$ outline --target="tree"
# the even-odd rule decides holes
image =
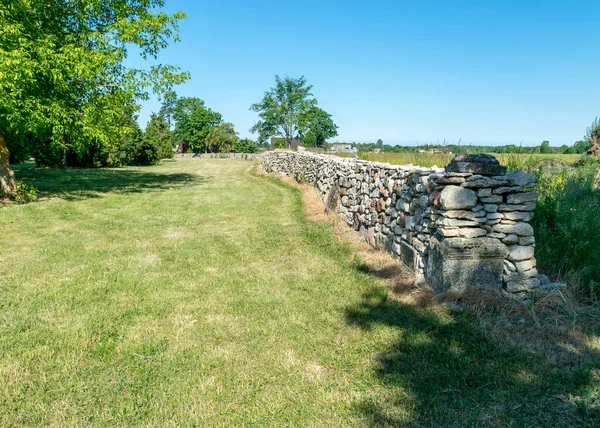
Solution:
[[[159,114],[160,118],[166,122],[169,130],[173,130],[174,119],[173,117],[177,101],[177,95],[175,91],[167,91],[162,98],[161,109],[160,107]]]
[[[313,107],[308,114],[308,129],[303,138],[305,145],[315,147],[323,147],[327,138],[332,138],[338,135],[337,126],[332,120],[332,116],[320,108],[318,107]]]
[[[270,137],[277,136],[285,138],[289,147],[293,138],[298,138],[307,130],[310,110],[318,105],[311,92],[312,85],[309,85],[304,77],[296,78],[285,77],[283,79],[275,75],[276,86],[265,92],[263,99],[258,103],[251,105],[250,110],[259,113],[259,121],[252,127],[250,131],[258,134],[260,142],[265,142]]]
[[[174,142],[173,134],[170,130],[167,122],[160,116],[153,113],[145,131],[145,138],[150,145],[156,148],[156,155],[158,160],[163,159],[172,158],[174,154],[173,150]]]
[[[588,154],[595,156],[600,155],[600,119],[596,118],[591,125],[587,130],[586,137],[590,144],[590,148]]]
[[[207,151],[208,147],[205,143],[206,138],[211,129],[222,122],[222,115],[206,107],[204,101],[198,98],[192,97],[184,97],[177,100],[174,108],[173,115],[175,122],[175,135],[177,140],[186,142],[196,151]]]
[[[376,148],[382,149],[383,147],[383,140],[379,139],[378,139],[375,145]]]
[[[542,154],[549,154],[554,153],[554,151],[550,146],[550,142],[546,140],[544,141],[543,141],[539,149],[539,153]]]
[[[124,65],[128,49],[132,44],[138,47],[143,58],[154,57],[173,39],[178,40],[178,21],[186,16],[181,12],[170,15],[158,10],[164,6],[164,0],[81,0],[50,2],[43,0],[14,0],[0,3],[0,163],[0,193],[11,195],[17,187],[9,162],[9,148],[12,143],[5,140],[5,136],[15,136],[15,142],[27,141],[30,149],[36,148],[40,141],[49,141],[53,148],[66,155],[68,150],[78,150],[93,141],[108,144],[126,132],[118,120],[124,114],[132,114],[137,108],[137,100],[148,98],[149,88],[160,94],[190,77],[174,66],[158,65],[141,70]]]
[[[213,152],[221,152],[228,153],[233,151],[238,138],[238,133],[236,132],[233,123],[225,122],[211,128],[206,137],[206,145],[207,149]]]

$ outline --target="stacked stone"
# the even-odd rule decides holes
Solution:
[[[453,252],[451,258],[459,255],[463,247],[473,262],[466,265],[465,273],[454,280],[441,279],[441,283],[462,282],[481,283],[481,278],[486,278],[513,295],[529,291],[548,281],[546,277],[538,274],[534,254],[535,241],[530,223],[537,198],[534,177],[521,171],[508,173],[493,156],[483,155],[457,156],[445,170],[436,168],[424,169],[410,165],[398,166],[306,153],[284,152],[267,152],[262,156],[266,171],[278,172],[312,184],[326,200],[329,208],[343,215],[349,225],[363,232],[370,244],[388,249],[397,258],[416,271],[418,280],[426,276],[433,242],[440,250]],[[472,267],[477,267],[479,254],[499,261],[499,265],[495,262],[483,263],[489,271],[484,277],[466,272]],[[463,266],[457,260],[451,266]]]
[[[435,205],[441,217],[437,223],[439,236],[444,237],[459,237],[472,238],[485,237],[498,239],[508,247],[508,256],[504,263],[503,281],[505,290],[511,293],[517,293],[530,290],[539,286],[540,280],[546,278],[538,275],[534,253],[535,242],[533,229],[529,223],[532,219],[538,195],[534,190],[536,177],[517,170],[506,175],[506,169],[500,165],[493,156],[483,155],[470,156],[458,156],[446,169],[446,174],[437,181],[438,189],[442,188]]]

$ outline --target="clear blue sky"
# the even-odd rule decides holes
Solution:
[[[538,145],[547,138],[554,145],[570,144],[583,137],[586,128],[600,112],[600,62],[598,20],[600,13],[600,1],[509,0],[497,1],[292,1],[218,1],[167,0],[167,11],[183,10],[189,17],[181,23],[181,42],[170,46],[159,56],[160,62],[178,65],[192,74],[192,80],[177,89],[178,95],[199,97],[234,124],[242,137],[251,136],[249,130],[257,117],[249,108],[274,83],[274,75],[306,76],[321,107],[332,114],[339,127],[339,141],[373,142],[380,137],[387,144],[407,144],[462,140],[463,144],[511,144]],[[151,112],[160,108],[156,100],[145,103],[139,120],[144,126]],[[138,65],[141,61],[132,58],[131,63]]]

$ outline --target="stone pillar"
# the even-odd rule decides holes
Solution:
[[[446,238],[435,236],[430,242],[429,257],[427,275],[427,279],[433,290],[437,293],[449,291],[456,291],[490,289],[498,291],[502,291],[504,262],[509,253],[508,248],[497,239],[484,237],[478,238]]]

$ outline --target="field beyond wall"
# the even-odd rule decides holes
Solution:
[[[16,168],[17,178],[39,188],[42,200],[0,210],[0,426],[49,425],[167,426],[171,425],[352,426],[597,426],[600,420],[598,336],[588,336],[582,345],[586,353],[558,344],[564,359],[555,360],[488,335],[468,315],[408,304],[392,294],[384,277],[364,269],[351,244],[338,241],[329,226],[306,219],[300,192],[277,179],[256,174],[255,162],[225,159],[179,159],[141,168],[37,170],[26,164]],[[516,320],[504,320],[503,331],[535,325],[526,315]]]

